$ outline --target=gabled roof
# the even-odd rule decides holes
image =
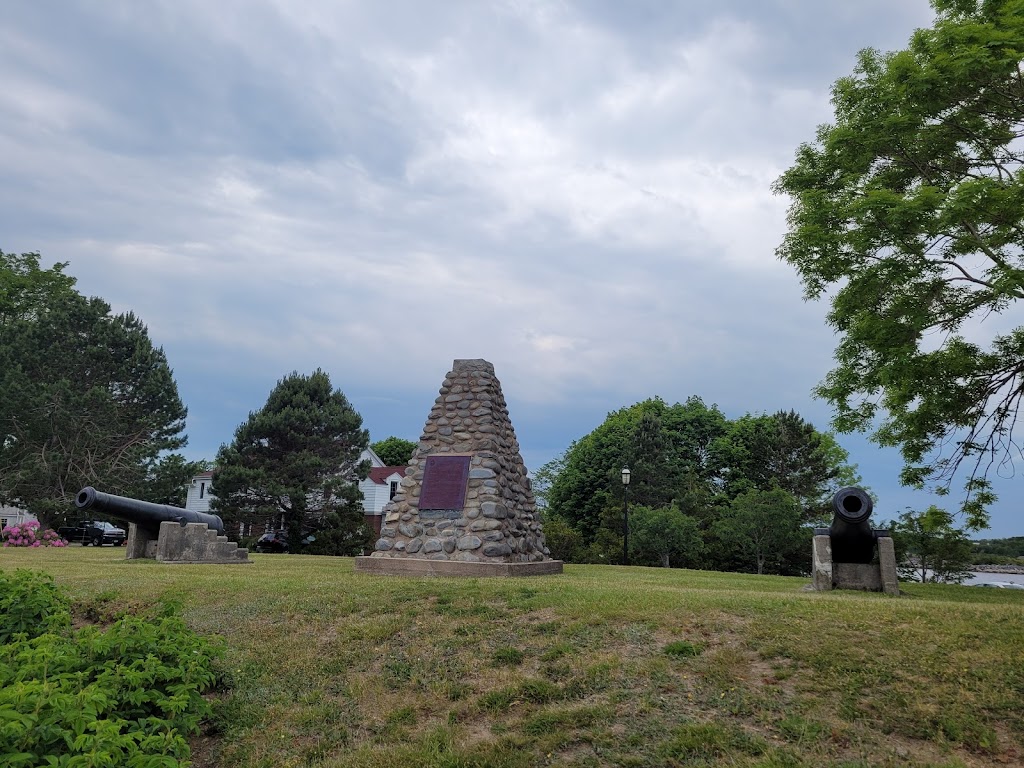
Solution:
[[[388,478],[395,474],[404,477],[406,472],[406,467],[375,467],[371,468],[368,477],[374,484],[384,485]]]

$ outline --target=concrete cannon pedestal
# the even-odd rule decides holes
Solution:
[[[813,589],[817,591],[829,591],[833,589],[842,589],[883,592],[887,594],[899,595],[899,588],[893,541],[890,536],[880,536],[876,539],[879,558],[877,563],[833,563],[830,535],[815,535],[813,541]]]
[[[160,523],[158,535],[154,537],[150,531],[136,524],[130,524],[127,546],[126,559],[155,559],[159,562],[185,564],[228,564],[251,563],[247,551],[203,523],[188,523],[184,525],[170,520]]]

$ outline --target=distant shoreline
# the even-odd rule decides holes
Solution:
[[[992,564],[990,565],[974,565],[970,566],[970,570],[981,573],[995,573],[1018,574],[1024,574],[1024,566],[1014,565],[1004,565]]]

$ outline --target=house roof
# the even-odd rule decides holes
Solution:
[[[383,485],[391,475],[397,474],[404,477],[406,472],[406,467],[374,467],[370,469],[369,475],[369,479],[376,484]]]

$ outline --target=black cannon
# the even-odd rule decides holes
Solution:
[[[841,489],[833,496],[832,505],[834,516],[830,527],[826,529],[816,529],[815,534],[826,534],[830,536],[833,563],[870,563],[874,556],[876,540],[879,535],[887,535],[887,532],[873,530],[870,525],[869,518],[873,509],[873,502],[865,491],[857,487],[846,487]]]
[[[812,565],[813,590],[821,591],[844,589],[876,591],[894,595],[900,595],[894,547],[889,531],[872,529],[869,520],[873,507],[873,501],[863,489],[855,487],[845,487],[835,493],[832,500],[834,516],[829,528],[816,528],[813,542]]]
[[[183,526],[189,523],[201,523],[220,534],[224,532],[223,522],[219,516],[205,513],[196,512],[168,505],[158,504],[96,491],[92,486],[81,489],[75,499],[75,505],[80,510],[92,510],[136,525],[148,531],[155,533],[163,522],[176,522]]]

